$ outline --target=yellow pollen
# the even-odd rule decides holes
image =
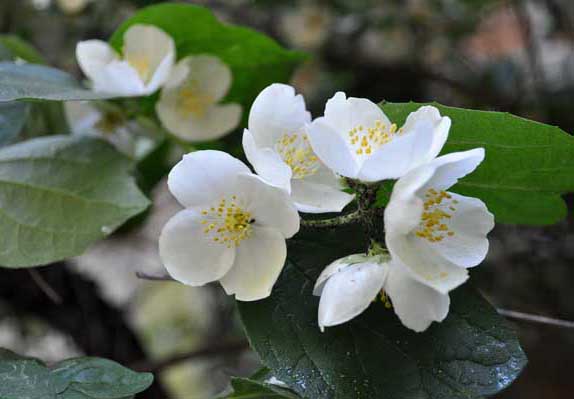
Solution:
[[[313,151],[309,142],[307,135],[304,133],[295,133],[291,134],[285,134],[280,138],[276,144],[276,149],[283,160],[292,170],[293,174],[293,178],[298,179],[312,175],[316,173],[320,165],[318,158]]]
[[[147,82],[151,77],[151,70],[149,60],[144,57],[140,56],[133,56],[131,57],[126,57],[126,60],[132,68],[134,68],[137,72],[142,81]]]
[[[402,129],[397,130],[397,125],[393,124],[389,126],[380,120],[376,120],[373,127],[365,127],[362,125],[353,128],[348,132],[349,142],[355,149],[355,153],[358,155],[369,155],[376,150],[385,144],[391,141],[395,136],[403,133]]]
[[[386,309],[390,309],[392,308],[392,304],[388,295],[382,288],[379,294],[380,301],[383,303]],[[378,298],[375,298],[375,302],[377,299]]]
[[[178,97],[178,104],[180,112],[184,115],[190,114],[198,118],[203,118],[208,108],[214,103],[213,98],[209,95],[204,94],[194,88],[195,85],[191,84],[179,90]]]
[[[216,208],[212,207],[201,211],[201,214],[205,217],[200,223],[205,226],[203,232],[215,242],[224,244],[229,248],[234,247],[238,247],[242,241],[250,236],[252,232],[252,223],[254,223],[251,213],[244,210],[238,202],[236,196],[232,196],[230,200],[221,199]]]
[[[456,235],[445,222],[452,218],[452,212],[456,211],[455,205],[458,201],[452,200],[452,195],[444,191],[438,191],[432,188],[427,190],[424,196],[424,202],[423,206],[424,210],[417,230],[415,230],[415,235],[432,243],[436,242],[440,242],[446,238]]]

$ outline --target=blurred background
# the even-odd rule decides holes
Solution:
[[[217,0],[189,2],[208,6],[224,21],[245,25],[263,31],[287,47],[307,51],[311,56],[295,75],[292,83],[303,93],[314,116],[321,115],[324,102],[338,90],[376,101],[436,101],[447,105],[509,112],[558,126],[570,133],[574,131],[574,0],[336,0],[314,1],[278,0]],[[151,369],[160,377],[154,387],[140,398],[208,399],[227,389],[230,375],[247,376],[259,367],[257,358],[247,347],[231,300],[216,285],[193,289],[167,281],[148,281],[136,278],[136,270],[158,276],[164,275],[157,253],[157,238],[164,222],[179,209],[162,181],[153,188],[154,207],[137,228],[125,229],[93,247],[88,253],[63,265],[19,271],[3,270],[0,282],[0,346],[52,362],[82,353],[111,358],[135,369]],[[566,197],[571,213],[566,221],[548,228],[498,226],[492,236],[492,248],[486,263],[472,272],[475,284],[496,307],[574,321],[574,200]],[[0,0],[0,33],[18,35],[34,45],[50,65],[70,71],[80,77],[74,54],[76,42],[91,38],[107,39],[119,24],[139,7],[160,2],[149,0]],[[523,374],[511,388],[495,397],[502,399],[572,398],[574,390],[574,329],[514,320],[530,362]],[[44,128],[47,132],[59,124],[47,122]]]

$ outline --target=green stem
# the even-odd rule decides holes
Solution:
[[[330,219],[316,220],[307,220],[301,219],[301,227],[318,228],[330,228],[359,222],[360,213],[358,210],[348,214],[336,217]]]

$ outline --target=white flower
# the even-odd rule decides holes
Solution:
[[[175,47],[173,39],[163,31],[152,25],[133,25],[124,34],[123,56],[118,55],[108,43],[98,40],[90,40],[77,43],[76,51],[77,60],[83,72],[92,82],[94,91],[104,92],[121,96],[145,96],[153,93],[161,87],[169,77],[175,58]]]
[[[138,158],[148,152],[153,143],[151,139],[140,136],[136,137],[135,131],[140,129],[135,122],[126,120],[124,116],[111,110],[107,112],[92,105],[88,102],[82,101],[69,101],[64,103],[64,110],[67,122],[70,127],[72,134],[97,137],[105,140],[109,142],[119,151],[133,158]]]
[[[409,115],[403,127],[398,130],[396,125],[391,123],[380,107],[367,99],[359,98],[346,98],[344,93],[338,92],[327,102],[324,117],[316,118],[308,129],[309,138],[313,149],[319,158],[331,169],[340,175],[366,182],[373,182],[401,177],[410,170],[435,158],[439,153],[447,138],[451,123],[449,117],[442,117],[437,109],[431,106],[424,106]]]
[[[77,14],[83,11],[91,0],[57,0],[57,4],[64,13],[71,15]]]
[[[419,332],[426,330],[433,321],[440,322],[445,319],[448,313],[450,302],[449,294],[443,294],[413,279],[408,271],[399,261],[393,260],[384,255],[370,256],[355,254],[338,260],[329,265],[320,275],[315,285],[314,294],[321,297],[319,307],[318,322],[322,332],[325,327],[338,325],[347,322],[362,313],[380,295],[387,308],[392,307],[404,326]]]
[[[186,57],[178,62],[174,68],[171,76],[161,91],[161,96],[156,106],[157,115],[165,128],[178,137],[187,141],[203,141],[217,139],[236,128],[241,118],[241,106],[237,104],[218,104],[225,96],[229,90],[232,80],[232,75],[229,67],[216,57],[204,55]]]
[[[412,171],[397,181],[384,215],[387,247],[393,257],[400,260],[416,279],[442,293],[446,293],[463,283],[468,277],[467,268],[480,264],[484,259],[488,251],[487,233],[494,227],[494,218],[481,200],[446,191],[464,176],[472,172],[484,160],[484,149],[478,148],[469,151],[453,153],[440,157]]]
[[[352,200],[352,196],[341,191],[340,179],[319,160],[310,146],[304,126],[311,121],[310,113],[306,110],[303,96],[295,94],[293,87],[282,84],[272,84],[261,92],[252,105],[249,117],[249,129],[244,130],[243,147],[247,158],[259,175],[269,183],[287,190],[291,195],[299,211],[312,213],[339,212]]]
[[[198,287],[218,279],[228,295],[235,294],[236,299],[245,301],[258,300],[268,296],[283,267],[286,256],[285,239],[294,235],[299,229],[299,217],[296,209],[285,191],[267,184],[257,176],[251,173],[245,164],[223,152],[210,150],[188,153],[171,171],[168,178],[168,185],[171,192],[186,209],[179,212],[165,225],[159,239],[160,256],[169,274],[179,282]]]

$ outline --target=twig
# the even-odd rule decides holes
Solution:
[[[137,278],[145,280],[156,281],[177,281],[168,275],[151,275],[144,272],[138,271],[137,270],[135,274]]]
[[[307,220],[301,219],[301,226],[311,228],[330,228],[338,226],[345,225],[353,223],[358,223],[360,214],[358,210],[348,214],[336,217],[330,219],[314,220]]]
[[[570,328],[574,329],[574,321],[563,320],[561,319],[556,319],[544,316],[530,314],[512,310],[502,309],[497,309],[498,313],[506,317],[521,320],[537,323],[541,324],[552,325],[565,328]]]
[[[33,280],[46,296],[54,303],[58,305],[62,303],[63,301],[61,297],[50,285],[42,276],[37,270],[33,269],[27,269],[30,275]]]
[[[194,360],[200,358],[221,355],[237,354],[246,350],[250,347],[246,340],[233,340],[213,345],[190,352],[176,355],[167,359],[156,362],[141,362],[131,366],[134,370],[151,372],[156,373],[185,361]]]

